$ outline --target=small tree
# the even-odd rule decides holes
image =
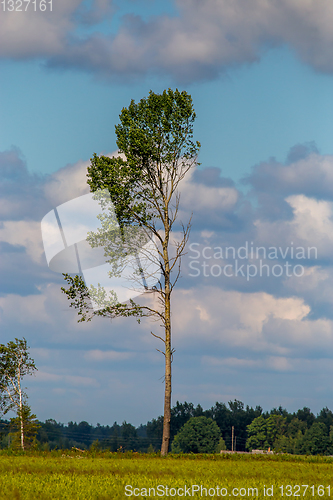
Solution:
[[[0,343],[0,407],[4,415],[11,410],[16,411],[17,417],[19,423],[20,433],[20,444],[23,451],[25,448],[25,423],[31,418],[36,417],[31,415],[30,409],[27,403],[27,396],[22,385],[22,380],[25,375],[31,375],[37,369],[33,360],[29,355],[26,338],[20,339],[15,338],[15,341],[11,341],[6,345]]]
[[[221,434],[216,422],[209,418],[204,416],[193,417],[187,422],[184,425],[174,438],[172,445],[172,452],[177,453],[181,452],[186,453],[215,453],[221,437]]]
[[[37,420],[36,415],[31,413],[30,407],[26,403],[22,407],[22,415],[19,409],[16,417],[11,418],[10,423],[10,430],[11,446],[14,448],[22,447],[21,443],[22,427],[22,421],[23,423],[23,427],[24,445],[23,449],[31,448],[35,448],[37,444],[36,438],[38,431],[41,426]]]
[[[69,285],[69,289],[61,288],[71,301],[71,305],[79,310],[80,321],[89,321],[94,316],[104,316],[109,318],[135,316],[139,318],[145,316],[153,316],[161,322],[164,332],[163,336],[151,334],[163,342],[163,354],[165,358],[165,386],[163,431],[161,456],[168,454],[170,438],[171,400],[171,366],[173,351],[171,343],[171,294],[180,274],[180,262],[189,236],[190,221],[185,225],[181,224],[181,236],[178,241],[171,241],[171,232],[178,215],[180,196],[178,189],[179,184],[191,167],[197,164],[197,157],[200,146],[199,142],[193,142],[193,125],[195,117],[191,96],[185,92],[169,90],[157,95],[150,90],[149,96],[136,103],[132,100],[128,108],[123,108],[120,117],[120,124],[116,126],[117,146],[126,159],[120,157],[112,158],[94,155],[88,170],[88,183],[92,192],[102,189],[109,191],[122,236],[136,234],[135,229],[144,230],[153,235],[158,245],[158,264],[162,278],[150,289],[145,285],[146,290],[158,295],[158,306],[140,306],[132,301],[124,304],[111,302],[102,309],[92,310],[89,290],[80,276],[72,277],[68,274],[63,274]],[[115,236],[110,233],[111,244],[105,243],[106,253],[114,264],[119,252],[114,250]],[[105,295],[104,290],[94,290],[95,296],[104,301]],[[98,235],[92,235],[91,242],[93,246],[97,244]],[[127,253],[126,245],[121,244],[123,256]]]
[[[261,415],[253,420],[251,424],[247,426],[248,438],[246,442],[246,447],[249,449],[265,449],[269,448],[280,449],[281,445],[281,438],[286,433],[287,425],[287,419],[281,415],[271,414],[266,420],[263,415]]]
[[[246,442],[246,448],[250,450],[255,449],[266,449],[269,445],[267,441],[267,429],[266,420],[263,415],[261,415],[254,419],[247,427],[248,438]]]
[[[324,455],[329,454],[332,452],[330,439],[325,424],[321,422],[314,422],[310,428],[306,430],[301,442],[300,451],[303,454],[308,454],[315,455],[320,454]]]
[[[223,438],[224,437],[221,437],[216,448],[216,452],[219,453],[222,451],[224,451],[228,448],[226,448],[226,444]]]

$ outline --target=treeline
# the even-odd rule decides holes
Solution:
[[[291,414],[281,407],[264,412],[260,406],[253,407],[245,406],[241,401],[235,400],[226,404],[217,402],[212,408],[205,410],[199,405],[195,406],[191,403],[178,403],[171,409],[171,443],[178,432],[191,417],[205,416],[215,421],[219,428],[227,449],[241,451],[247,451],[253,449],[271,449],[277,451],[301,454],[320,454],[329,455],[333,454],[333,412],[327,408],[323,408],[316,417],[307,406]],[[161,416],[135,428],[131,423],[124,422],[120,425],[116,422],[111,426],[105,426],[98,424],[93,426],[86,422],[62,424],[51,419],[39,423],[35,444],[37,448],[47,450],[72,448],[121,451],[131,450],[141,452],[149,452],[158,451],[161,445],[163,425],[163,417]],[[8,421],[2,420],[0,424],[1,437],[0,446],[6,448],[11,445],[10,425]],[[232,444],[232,429],[233,428],[234,441]]]
[[[42,450],[65,449],[70,449],[74,447],[83,450],[91,449],[117,451],[125,451],[129,450],[145,452],[155,450],[150,446],[151,440],[147,439],[146,426],[135,427],[129,423],[124,422],[119,426],[116,421],[112,426],[107,425],[105,426],[98,424],[94,426],[85,421],[78,423],[70,422],[66,425],[59,423],[52,419],[49,419],[44,422],[39,422],[39,427],[36,433],[35,444],[36,448]],[[8,448],[11,444],[11,429],[10,422],[2,420],[0,423],[1,435],[0,448]]]

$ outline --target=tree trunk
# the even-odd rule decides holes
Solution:
[[[23,405],[21,383],[21,366],[19,366],[17,377],[18,382],[19,398],[19,411],[20,423],[21,443],[21,447],[24,452],[24,434],[23,415]]]
[[[170,441],[171,404],[171,358],[172,354],[171,345],[171,300],[170,277],[170,265],[168,251],[169,238],[170,234],[168,201],[165,200],[164,215],[164,220],[165,238],[163,244],[164,276],[164,309],[165,331],[165,385],[164,408],[163,433],[161,451],[161,456],[165,456],[168,454]]]
[[[20,422],[21,443],[21,447],[24,452],[24,434],[23,415],[23,408],[22,399],[21,388],[20,391],[20,406],[19,410]]]
[[[166,322],[165,329],[165,386],[164,409],[163,434],[161,452],[161,456],[166,456],[169,450],[170,436],[171,408],[171,338],[170,296],[169,290],[166,296],[165,307],[165,318]]]
[[[21,447],[24,452],[25,447],[24,446],[24,431],[23,418],[23,414],[22,409],[21,407],[20,415],[21,431]]]

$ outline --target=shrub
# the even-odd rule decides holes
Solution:
[[[219,428],[213,420],[204,416],[193,417],[188,420],[174,438],[171,451],[174,453],[215,453],[221,437]]]

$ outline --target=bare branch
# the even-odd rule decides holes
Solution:
[[[151,333],[155,338],[160,339],[165,345],[165,339],[164,339],[161,337],[157,335],[152,332]]]

